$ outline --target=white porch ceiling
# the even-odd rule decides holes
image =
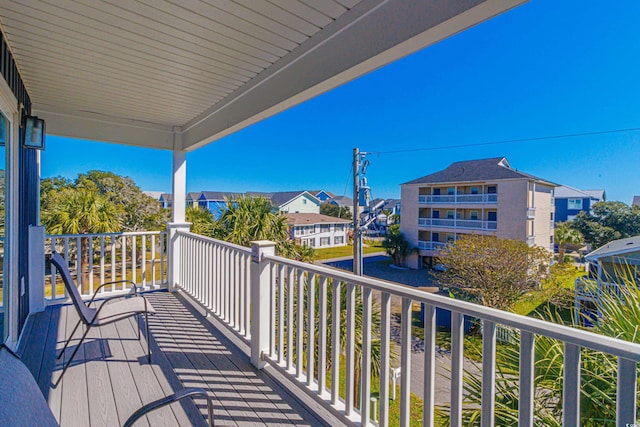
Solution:
[[[32,101],[34,113],[46,119],[48,134],[167,149],[193,150],[465,29],[520,4],[525,0],[108,0],[0,0],[0,25],[14,56]]]

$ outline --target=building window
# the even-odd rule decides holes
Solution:
[[[328,237],[323,237],[321,238],[320,239],[319,246],[328,246],[330,243],[330,238]]]
[[[330,225],[328,224],[321,224],[320,227],[320,231],[323,232],[329,232],[330,230]]]
[[[550,214],[550,220],[553,221],[554,221],[554,214],[552,211]]]
[[[448,187],[447,192],[448,195],[454,195],[455,193],[455,188],[453,187]]]
[[[309,248],[310,247],[315,247],[316,238],[315,240],[315,238],[311,238],[307,240]]]
[[[448,243],[456,241],[455,240],[455,236],[452,234],[447,234],[446,236],[446,240]]]
[[[476,186],[472,187],[471,188],[471,194],[479,194],[479,190],[478,187],[474,187]]]
[[[493,211],[489,211],[491,212],[487,212],[487,220],[490,221],[497,221],[497,212]]]
[[[471,211],[470,214],[470,220],[478,220],[478,211]]]
[[[579,198],[577,199],[568,199],[568,209],[570,209],[581,210],[583,206],[583,200]]]
[[[334,244],[336,245],[340,245],[344,243],[344,236],[335,236],[334,239]]]
[[[497,192],[497,187],[495,186],[488,186],[487,189],[487,193],[490,194],[496,194]]]
[[[302,203],[305,204],[307,204],[307,200],[306,199],[302,199]]]
[[[439,233],[432,233],[432,239],[430,239],[434,242],[439,242],[440,240],[440,238]]]
[[[341,231],[345,230],[344,229],[344,224],[336,224],[335,226],[335,230],[336,232]]]

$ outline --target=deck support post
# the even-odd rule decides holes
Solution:
[[[266,255],[275,255],[275,243],[271,241],[251,241],[251,261],[250,284],[251,294],[250,298],[251,304],[251,323],[250,327],[251,333],[251,363],[258,369],[263,369],[266,363],[262,358],[263,353],[269,353],[270,343],[269,331],[271,326],[270,311],[271,288],[270,284],[271,280],[270,273],[269,262],[263,258]]]

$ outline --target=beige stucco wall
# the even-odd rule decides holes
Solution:
[[[535,245],[551,250],[551,244],[550,239],[553,234],[553,231],[551,227],[551,213],[555,211],[555,207],[552,201],[553,187],[536,183],[535,187],[534,202],[535,210],[534,228],[535,236]]]
[[[527,205],[527,180],[515,180],[513,181],[501,181],[497,183],[498,202],[497,215],[497,236],[500,238],[506,238],[526,241],[527,233],[526,225]]]
[[[401,219],[400,228],[405,237],[412,247],[418,247],[418,215],[419,211],[418,206],[418,201],[419,185],[401,185]],[[407,260],[407,266],[410,268],[419,268],[419,256],[414,252]]]

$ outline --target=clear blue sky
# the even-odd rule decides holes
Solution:
[[[613,2],[533,0],[527,4],[289,110],[187,155],[188,191],[279,191],[305,189],[325,189],[341,195],[352,191],[349,176],[353,147],[372,152],[437,147],[640,127],[640,1],[618,0]],[[609,199],[630,203],[633,194],[640,194],[640,130],[602,135],[369,156],[371,163],[367,175],[374,197],[399,197],[401,183],[440,170],[455,161],[506,155],[513,167],[558,183],[585,189],[605,188]],[[42,175],[75,177],[78,173],[97,168],[130,176],[145,190],[171,191],[171,152],[98,143],[88,144],[77,150],[76,141],[49,136],[42,160]]]

